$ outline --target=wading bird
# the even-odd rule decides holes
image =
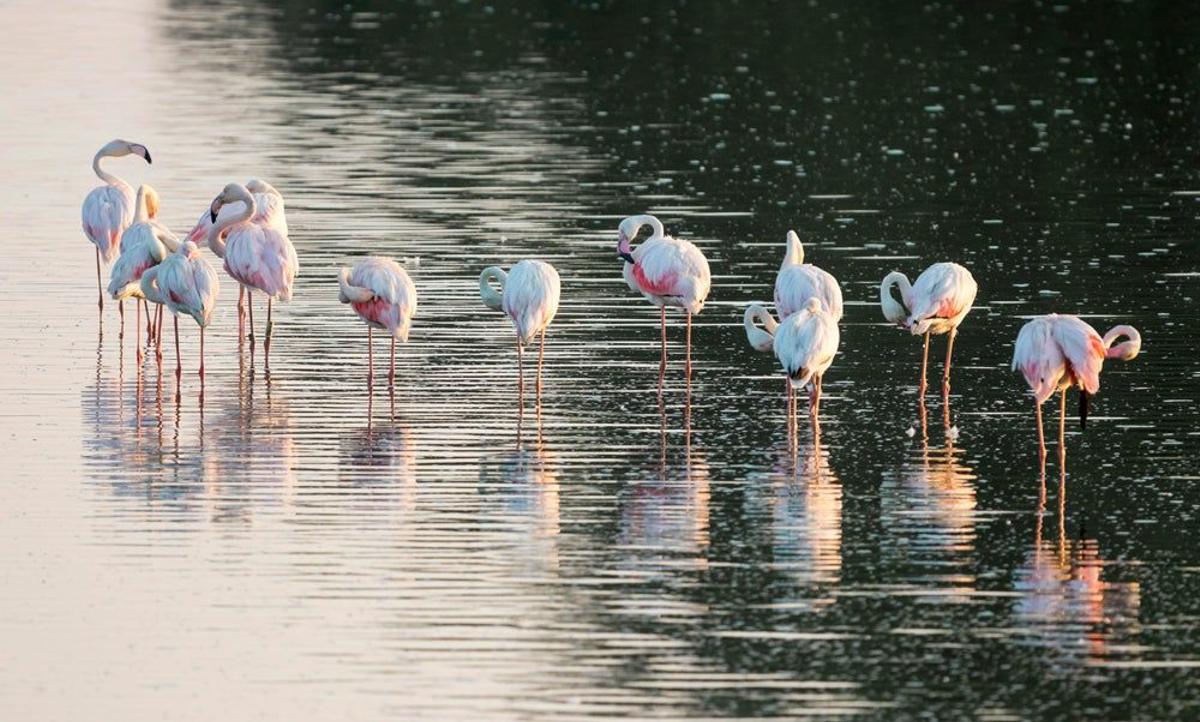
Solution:
[[[494,266],[484,269],[478,279],[482,302],[491,309],[501,311],[510,318],[517,335],[518,371],[518,396],[523,399],[523,347],[533,342],[534,338],[540,335],[536,384],[536,395],[540,400],[542,389],[542,371],[546,329],[556,314],[560,298],[560,278],[553,265],[537,260],[521,260],[508,272]],[[499,292],[492,285],[492,281],[499,285]]]
[[[916,283],[910,285],[907,277],[899,271],[890,272],[883,280],[880,287],[880,297],[883,314],[887,320],[909,330],[912,335],[924,335],[924,347],[919,392],[923,396],[927,387],[927,368],[930,335],[949,334],[943,380],[943,393],[949,393],[952,350],[958,327],[971,309],[977,290],[977,285],[968,269],[955,263],[943,262],[933,264],[918,277]],[[897,302],[890,291],[897,284],[900,290],[901,302]]]
[[[711,275],[706,257],[694,244],[665,235],[662,223],[652,215],[637,215],[622,219],[618,229],[618,256],[624,261],[623,272],[624,278],[631,289],[640,293],[649,301],[660,308],[661,348],[658,394],[662,393],[667,359],[666,344],[666,306],[682,308],[686,314],[686,351],[685,374],[689,388],[691,376],[691,334],[692,316],[701,312],[711,286]],[[635,249],[631,249],[631,243],[641,227],[649,224],[652,234]]]
[[[774,336],[773,348],[792,388],[810,387],[810,414],[815,421],[819,414],[823,375],[831,365],[838,349],[840,337],[837,321],[833,315],[825,309],[820,299],[814,297],[809,299],[805,307],[789,316],[779,323]],[[790,424],[794,424],[796,413],[796,403],[790,402]]]
[[[1080,416],[1081,428],[1085,427],[1088,409],[1088,398],[1099,391],[1099,375],[1105,359],[1118,358],[1125,361],[1134,359],[1141,349],[1141,336],[1135,328],[1127,325],[1114,326],[1102,338],[1094,328],[1076,316],[1052,314],[1031,319],[1019,332],[1014,349],[1012,369],[1021,372],[1034,394],[1040,461],[1044,467],[1046,455],[1041,406],[1056,390],[1061,392],[1058,454],[1060,467],[1065,465],[1065,422],[1067,389],[1073,386],[1080,388]],[[1127,340],[1114,346],[1115,341],[1123,337]]]
[[[149,207],[158,207],[157,194],[150,185],[141,185],[138,191],[133,222],[121,236],[120,253],[112,268],[108,290],[113,299],[122,302],[126,298],[134,297],[137,316],[137,335],[139,339],[136,358],[141,361],[140,330],[141,305],[146,305],[148,342],[154,339],[153,323],[149,307],[141,290],[140,279],[146,270],[162,262],[168,254],[178,249],[179,245],[178,239],[164,226],[149,218]]]
[[[299,272],[298,259],[294,248],[287,235],[275,225],[260,225],[251,221],[257,210],[255,198],[247,188],[237,183],[229,183],[210,205],[210,220],[214,221],[208,236],[208,245],[215,255],[224,259],[225,270],[246,289],[251,343],[254,339],[253,322],[252,291],[257,289],[267,295],[267,319],[264,342],[264,361],[269,368],[269,352],[273,327],[272,316],[272,301],[277,298],[282,301],[291,300],[293,281]],[[222,218],[219,213],[224,206],[241,201],[243,209],[238,213]]]
[[[161,299],[174,315],[174,332],[177,362],[176,377],[181,377],[182,371],[179,342],[178,317],[181,313],[191,316],[200,327],[200,355],[199,376],[203,382],[205,373],[204,356],[204,343],[205,329],[210,321],[219,291],[219,283],[216,272],[212,265],[200,255],[198,247],[190,241],[184,241],[175,252],[167,256],[160,264],[144,271],[141,282],[144,293],[150,287],[147,297],[153,296]]]
[[[396,340],[407,342],[412,319],[417,307],[417,295],[414,285],[406,271],[395,261],[383,257],[368,256],[355,264],[353,268],[342,267],[339,276],[339,301],[350,305],[356,313],[368,326],[368,384],[373,383],[372,331],[377,328],[388,332],[391,337],[389,384],[394,384],[395,374],[395,352]]]
[[[277,189],[267,182],[257,178],[251,178],[244,187],[253,194],[255,202],[255,211],[250,219],[251,223],[272,227],[287,238],[288,228],[283,197]],[[222,206],[215,222],[209,208],[204,211],[188,235],[188,239],[202,247],[206,245],[209,234],[214,223],[224,219],[236,217],[244,210],[244,205],[239,200]],[[245,285],[239,285],[239,296],[237,306],[239,341],[245,336],[246,305],[245,303],[246,291]],[[252,344],[254,339],[252,327],[250,337]]]
[[[94,244],[96,253],[96,266],[99,310],[103,310],[103,292],[100,268],[101,262],[110,263],[119,252],[121,234],[132,223],[135,198],[133,188],[122,179],[103,170],[100,166],[100,161],[105,158],[138,155],[150,164],[151,158],[146,146],[116,139],[103,146],[95,155],[92,164],[93,171],[105,184],[92,189],[84,199],[81,216],[83,230],[90,242]],[[149,208],[149,218],[157,217],[157,204]]]

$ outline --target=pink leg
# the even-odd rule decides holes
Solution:
[[[395,359],[396,341],[394,336],[391,337],[390,352],[389,383],[389,386],[393,386],[395,381]]]
[[[536,386],[536,393],[537,399],[540,403],[542,392],[542,371],[544,355],[545,341],[545,329],[543,329],[541,334],[538,358],[538,362]]]
[[[103,310],[103,304],[104,296],[101,278],[101,266],[99,249],[97,245],[95,249],[97,286],[98,290],[98,306],[101,313]]]
[[[124,306],[124,301],[123,299],[118,302],[120,323],[118,338],[123,340],[124,336],[125,319]]]
[[[1039,453],[1039,460],[1043,476],[1044,476],[1047,453],[1044,437],[1042,413],[1041,405],[1035,398],[1035,413],[1037,430]]]
[[[665,306],[661,306],[660,311],[661,343],[660,370],[658,385],[658,390],[659,396],[662,396],[667,360],[667,355],[666,344],[667,340],[665,320]]]
[[[692,374],[691,359],[692,313],[688,310],[686,318],[686,347],[685,368],[686,386],[690,390],[691,374]]]
[[[368,326],[368,387],[369,389],[373,387],[373,330],[371,326]]]
[[[819,414],[821,395],[821,377],[818,376],[813,378],[813,390],[811,400],[811,415],[814,421],[816,420]]]
[[[921,369],[921,376],[919,386],[919,395],[923,398],[927,389],[927,381],[926,383],[927,374],[928,356],[930,340],[930,334],[927,332],[924,337],[924,346],[923,359]]]
[[[180,351],[180,345],[178,327],[178,317],[174,315],[173,319],[174,329],[175,346],[177,361],[176,374],[177,381],[181,379],[182,369]]]
[[[246,301],[249,327],[247,336],[250,343],[251,352],[252,356],[254,352],[255,335],[254,330],[253,305],[253,297],[251,289],[246,289]]]
[[[204,354],[205,328],[201,325],[200,332],[200,357],[199,376],[201,380],[202,387],[205,375]]]
[[[135,338],[136,361],[140,368],[142,361],[141,332],[141,302],[135,299],[135,313],[136,315]]]
[[[523,410],[523,348],[518,337],[517,343],[518,361],[518,400]]]
[[[269,367],[269,352],[273,327],[272,316],[272,297],[268,296],[267,313],[267,319],[265,331],[264,346],[264,362],[265,366]]]
[[[147,332],[146,343],[148,347],[154,340],[154,331],[153,316],[147,300],[143,299],[141,303],[145,310],[147,321]]]
[[[246,290],[244,285],[239,284],[239,296],[237,304],[238,334],[239,342],[242,341],[245,335],[245,321],[246,311],[245,304]]]
[[[947,349],[943,380],[943,391],[944,395],[948,396],[950,389],[951,357],[954,343],[957,333],[957,329],[951,329],[948,335]]]
[[[1059,459],[1060,473],[1065,475],[1066,452],[1065,441],[1066,400],[1067,388],[1064,388],[1061,393],[1060,409],[1059,418],[1060,422],[1059,427],[1059,444],[1058,455]]]

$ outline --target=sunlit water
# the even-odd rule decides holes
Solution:
[[[0,49],[0,168],[4,169],[0,438],[6,446],[0,496],[0,717],[7,719],[227,719],[658,716],[969,716],[985,719],[1120,717],[1185,718],[1197,715],[1200,599],[1197,471],[1196,250],[1197,25],[1167,9],[1030,6],[1028,15],[821,7],[666,7],[643,19],[638,9],[406,4],[389,13],[288,1],[271,11],[210,2],[134,2],[81,7],[16,1],[0,8],[9,35]],[[125,343],[111,302],[98,334],[92,252],[78,228],[92,152],[116,135],[148,144],[156,162],[110,161],[110,169],[162,192],[164,220],[183,231],[227,181],[263,176],[283,190],[302,269],[294,302],[278,306],[270,369],[236,341],[235,284],[224,279],[200,397],[194,323],[181,323],[185,374],[135,361],[130,305]],[[819,437],[802,418],[797,441],[786,436],[782,383],[769,358],[748,351],[739,323],[743,304],[767,299],[789,226],[801,232],[809,258],[840,278],[848,302],[840,355],[828,376]],[[1068,475],[1038,479],[1030,399],[1007,363],[1024,316],[1078,311],[1102,327],[1131,322],[1145,335],[1142,357],[1109,364],[1087,434],[1068,426]],[[657,312],[626,289],[614,251],[618,218],[648,209],[707,252],[715,275],[711,302],[696,322],[692,392],[682,383],[682,329],[673,324],[665,403],[656,402]],[[919,341],[881,324],[875,284],[890,269],[915,274],[935,260],[958,260],[975,271],[981,293],[958,338],[950,409],[931,391],[923,422],[915,391]],[[477,271],[532,255],[556,264],[563,278],[563,305],[547,339],[544,401],[517,406],[515,340],[505,320],[478,302]],[[366,386],[366,329],[337,299],[336,268],[369,251],[394,256],[410,270],[421,298],[411,340],[399,350],[396,388]]]

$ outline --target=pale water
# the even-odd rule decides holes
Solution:
[[[1002,719],[1187,718],[1200,715],[1200,472],[1196,471],[1198,155],[1199,27],[1193,13],[1140,4],[1097,8],[1033,3],[962,14],[944,5],[687,3],[658,7],[544,3],[403,3],[390,10],[354,3],[109,2],[84,6],[15,0],[0,7],[0,165],[4,179],[0,276],[0,441],[0,717],[7,719],[285,719],[857,716]],[[95,148],[117,136],[149,145],[155,161],[109,160],[108,169],[161,191],[164,221],[185,231],[226,182],[260,175],[282,189],[302,269],[293,302],[278,306],[270,373],[236,341],[235,286],[226,276],[207,346],[208,381],[200,398],[194,323],[181,323],[185,376],[135,362],[130,304],[124,345],[111,302],[98,334],[93,255],[78,226]],[[739,324],[745,302],[768,300],[788,227],[801,233],[809,259],[838,276],[848,302],[840,354],[827,378],[819,439],[803,420],[797,449],[786,439],[782,381],[769,358],[749,351]],[[1133,323],[1146,340],[1141,358],[1108,364],[1089,429],[1068,424],[1068,475],[1038,479],[1031,400],[1007,361],[1024,317],[1054,311],[1081,313],[1100,328]],[[656,402],[658,313],[624,286],[614,248],[619,218],[648,210],[709,254],[715,286],[695,329],[691,395],[682,381],[682,319],[672,313],[666,400]],[[937,259],[971,267],[981,291],[957,341],[950,410],[932,390],[923,426],[915,390],[920,341],[882,324],[876,285],[893,268],[914,275]],[[547,339],[544,402],[517,410],[515,341],[507,321],[478,302],[478,270],[532,256],[557,265],[564,303]],[[421,299],[410,342],[399,349],[397,388],[366,387],[366,329],[337,299],[336,268],[367,252],[394,256],[410,270]],[[943,344],[936,340],[931,380],[938,389]]]

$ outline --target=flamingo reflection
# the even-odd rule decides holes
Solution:
[[[559,563],[557,538],[560,532],[560,500],[559,463],[556,455],[547,448],[542,431],[539,405],[536,426],[531,433],[526,434],[520,421],[516,447],[498,456],[494,461],[481,463],[479,475],[480,491],[501,501],[503,513],[531,552],[525,556],[544,568],[557,569]]]

